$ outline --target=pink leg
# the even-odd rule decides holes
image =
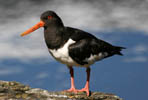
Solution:
[[[71,79],[71,88],[65,91],[77,93],[79,91],[75,88],[74,79],[74,72],[72,67],[69,67],[70,71]]]
[[[90,74],[90,70],[92,70],[88,67],[86,70],[87,74],[87,80],[85,86],[85,87],[78,91],[81,92],[86,92],[88,97],[90,94],[89,90],[89,86]]]

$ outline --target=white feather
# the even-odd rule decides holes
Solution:
[[[49,49],[49,50],[54,58],[64,64],[69,65],[67,66],[71,66],[76,65],[74,66],[79,65],[69,56],[68,49],[69,45],[73,44],[74,42],[75,44],[75,41],[71,39],[70,38],[67,42],[67,43],[64,44],[64,46],[56,50],[57,49]]]
[[[109,54],[106,52],[103,53],[101,53],[94,55],[90,54],[92,55],[90,57],[85,59],[84,61],[88,62],[89,66],[90,65],[97,61],[102,59]]]
[[[69,66],[75,66],[88,67],[92,64],[99,60],[103,59],[104,57],[108,55],[108,53],[106,52],[99,53],[95,55],[92,55],[91,53],[90,57],[85,59],[84,61],[89,63],[85,65],[81,65],[77,63],[69,56],[68,49],[69,45],[70,45],[76,42],[77,41],[75,41],[71,39],[70,38],[67,42],[67,43],[64,44],[64,46],[56,50],[57,49],[49,49],[49,51],[54,58],[60,62]]]

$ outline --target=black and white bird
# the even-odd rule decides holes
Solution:
[[[61,19],[55,12],[51,11],[47,11],[43,13],[40,18],[40,22],[38,23],[34,26],[23,33],[20,35],[22,36],[26,35],[32,32],[41,27],[44,27],[44,36],[46,44],[51,55],[58,61],[68,66],[69,70],[70,70],[71,80],[71,88],[66,91],[77,93],[78,92],[85,91],[89,97],[90,93],[89,88],[90,70],[90,66],[96,62],[105,58],[110,57],[117,54],[118,55],[122,55],[121,50],[125,48],[124,47],[114,46],[102,40],[97,38],[91,34],[87,32],[83,31],[79,29],[68,27],[64,26],[64,25]],[[74,77],[73,66],[78,66],[87,68],[86,69],[87,75],[87,79],[86,84],[84,88],[80,90],[76,89],[74,83]]]

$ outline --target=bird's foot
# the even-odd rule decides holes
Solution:
[[[63,91],[69,92],[78,93],[80,91],[74,88],[69,88],[71,89],[65,90]]]
[[[87,96],[91,95],[90,94],[89,88],[85,87],[85,88],[80,89],[82,90],[78,90],[78,92],[86,92]]]

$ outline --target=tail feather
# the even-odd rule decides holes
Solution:
[[[116,54],[123,56],[123,54],[119,51],[122,51],[122,49],[127,49],[124,47],[115,46],[116,52]]]

